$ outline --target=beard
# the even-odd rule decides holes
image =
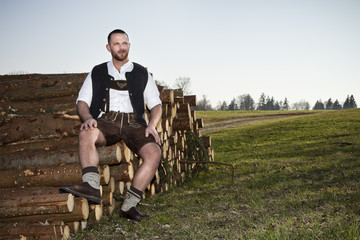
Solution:
[[[127,59],[128,58],[128,54],[129,52],[125,50],[126,51],[122,51],[116,52],[112,50],[111,49],[111,53],[112,57],[118,61],[123,61]]]

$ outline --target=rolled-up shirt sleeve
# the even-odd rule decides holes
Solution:
[[[86,102],[89,107],[91,106],[92,98],[92,92],[93,94],[92,88],[92,84],[91,71],[87,76],[79,92],[78,97],[76,101],[76,105],[77,104],[79,100],[80,101]]]
[[[149,72],[148,74],[148,79],[147,84],[144,91],[144,99],[147,106],[150,110],[157,105],[162,104],[160,97],[160,94],[157,87],[155,82]]]

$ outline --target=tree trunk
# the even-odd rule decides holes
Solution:
[[[166,89],[161,93],[160,98],[163,104],[164,103],[168,103],[173,104],[174,102],[174,91],[171,89]]]
[[[3,224],[1,227],[2,231],[0,233],[0,239],[19,239],[19,237],[26,237],[23,239],[69,239],[70,235],[70,229],[68,225],[65,225],[62,221],[62,223],[49,224],[33,223],[25,223],[7,224]]]
[[[191,119],[187,117],[188,118],[175,118],[172,126],[174,131],[180,131],[191,130],[192,128]]]
[[[81,122],[77,116],[70,116],[66,114],[41,114],[43,115],[32,116],[28,116],[8,118],[1,124],[0,129],[0,145],[2,145],[25,140],[44,139],[55,138],[59,138],[63,136],[77,136],[80,128]]]
[[[55,195],[53,194],[50,195],[25,196],[21,198],[11,198],[5,199],[0,202],[0,218],[16,217],[19,216],[36,215],[51,214],[72,212],[74,205],[74,196],[71,194],[59,194]]]
[[[58,187],[64,184],[77,184],[82,182],[81,176],[82,178],[81,166],[78,164],[69,164],[69,165],[46,167],[44,168],[25,168],[21,170],[12,170],[0,171],[0,175],[2,176],[2,181],[0,181],[0,188],[23,187]]]
[[[186,95],[188,96],[184,96],[184,103],[187,103],[191,106],[196,106],[197,104],[197,100],[196,95]]]
[[[5,154],[0,157],[0,170],[15,169],[26,167],[47,167],[64,164],[79,164],[80,162],[78,155],[77,137],[75,138],[70,138],[76,140],[73,144],[57,146],[49,148],[33,149],[28,149],[23,151],[19,151],[11,154]],[[99,165],[117,164],[122,161],[129,162],[131,157],[131,151],[122,141],[117,144],[112,146],[98,147],[97,150],[99,154],[100,160]]]
[[[118,165],[114,165],[110,167],[110,173],[111,177],[113,177],[115,181],[122,181],[126,182],[128,181],[132,181],[132,180],[134,176],[134,170],[133,165],[130,161],[129,163],[125,163]]]

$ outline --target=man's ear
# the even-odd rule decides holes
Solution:
[[[109,44],[106,44],[106,49],[110,52],[111,52]]]

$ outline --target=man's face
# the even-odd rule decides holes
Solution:
[[[126,34],[116,33],[111,35],[110,44],[109,44],[106,46],[108,50],[111,54],[113,58],[119,61],[123,61],[127,59],[128,57],[130,47],[130,43],[129,42]]]

